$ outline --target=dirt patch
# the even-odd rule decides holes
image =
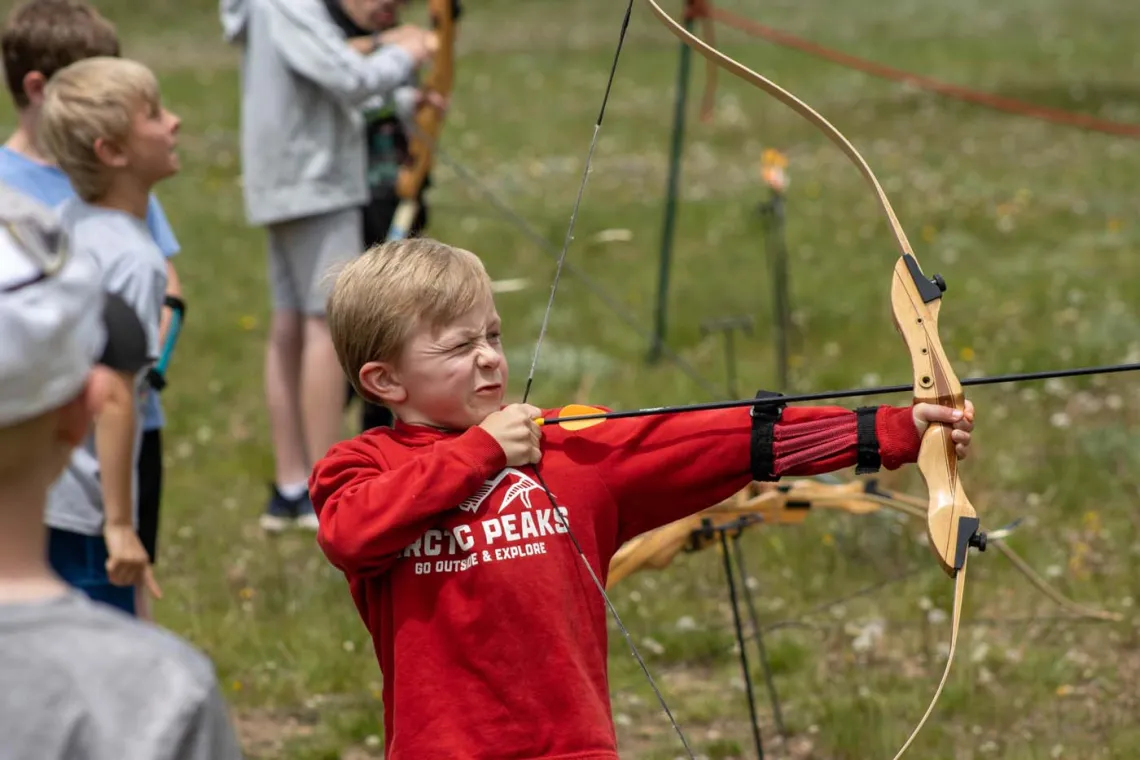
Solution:
[[[233,717],[235,727],[244,751],[249,758],[273,758],[281,756],[287,744],[292,740],[310,737],[315,727],[311,721],[295,714],[283,711],[261,710],[236,711]]]

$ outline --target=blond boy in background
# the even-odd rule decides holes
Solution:
[[[68,175],[78,197],[62,204],[59,215],[77,256],[90,258],[97,264],[103,288],[122,297],[139,316],[146,332],[148,353],[152,360],[158,357],[161,314],[167,285],[165,259],[145,223],[151,188],[180,169],[175,149],[179,119],[161,106],[156,77],[142,64],[119,58],[97,57],[77,61],[56,73],[45,87],[37,137],[60,168]],[[148,557],[136,531],[136,466],[141,442],[145,376],[130,377],[134,402],[112,414],[105,412],[97,420],[94,433],[74,453],[68,467],[49,495],[46,519],[51,529],[51,562],[61,576],[93,597],[135,614],[134,584],[146,583],[157,597],[160,593],[152,577]]]

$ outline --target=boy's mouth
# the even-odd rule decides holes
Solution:
[[[475,394],[489,394],[497,392],[501,389],[501,384],[490,384],[486,385],[480,386],[475,389]]]

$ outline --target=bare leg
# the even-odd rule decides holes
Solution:
[[[304,321],[304,349],[301,370],[301,391],[300,402],[306,446],[314,460],[321,458],[336,443],[344,438],[343,417],[347,394],[344,372],[341,368],[325,320],[319,317],[306,317]]]
[[[303,343],[303,316],[298,312],[275,310],[272,315],[265,361],[265,390],[268,408],[271,435],[275,458],[275,478],[278,485],[295,483],[307,480],[309,473],[300,400],[301,386],[301,363]]]

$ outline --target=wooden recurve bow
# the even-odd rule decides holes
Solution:
[[[396,186],[399,202],[387,235],[387,242],[406,238],[420,210],[420,194],[433,162],[433,148],[441,133],[444,121],[444,112],[426,100],[418,107],[415,117],[415,128],[409,138],[408,159],[399,171]],[[457,18],[458,0],[429,0],[429,9],[439,44],[438,49],[433,57],[430,71],[421,84],[423,93],[434,92],[446,98],[452,93],[454,75],[454,52]]]
[[[851,160],[874,193],[898,248],[890,289],[893,320],[909,352],[914,376],[914,400],[964,409],[964,397],[959,380],[949,362],[938,334],[938,315],[945,286],[940,277],[928,278],[923,274],[906,235],[883,188],[865,159],[838,129],[803,101],[759,74],[701,41],[679,24],[653,0],[643,1],[672,34],[693,48],[700,55],[779,100],[820,130]],[[902,757],[929,717],[947,681],[956,648],[965,588],[967,552],[971,546],[985,549],[985,536],[979,530],[979,519],[960,482],[958,462],[950,426],[934,422],[923,434],[917,465],[928,489],[927,526],[930,546],[940,567],[955,583],[949,654],[945,669],[928,709],[894,758]]]

